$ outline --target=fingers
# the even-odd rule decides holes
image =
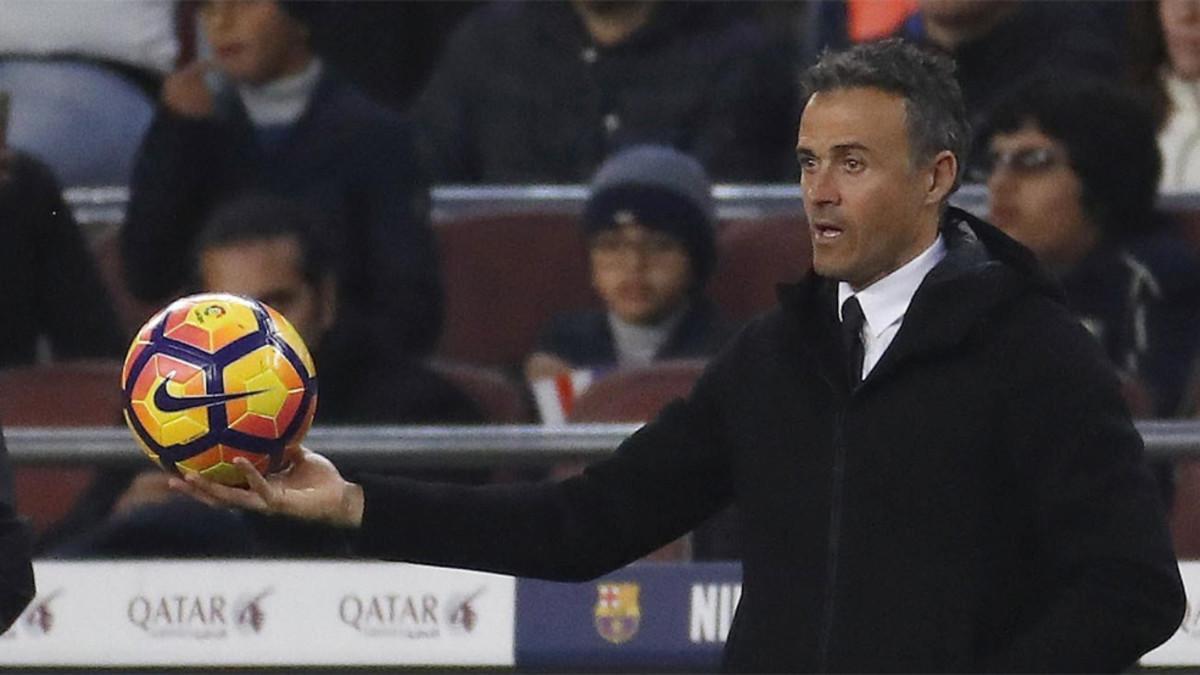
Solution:
[[[213,61],[205,59],[196,59],[180,68],[177,72],[189,76],[202,76],[214,67]]]
[[[263,512],[268,510],[267,504],[258,493],[242,488],[226,486],[194,473],[189,473],[181,480],[177,478],[171,478],[171,487],[197,499],[211,506],[222,507],[232,506],[248,510]]]
[[[553,378],[561,374],[570,373],[571,365],[564,360],[548,353],[538,352],[530,356],[525,365],[525,375],[527,380],[532,381],[547,378]]]
[[[248,488],[258,496],[266,507],[274,507],[277,501],[276,494],[277,490],[273,487],[251,462],[242,457],[236,457],[233,461],[234,465],[240,469],[248,484]]]
[[[204,79],[212,66],[208,62],[196,61],[168,76],[163,82],[161,93],[161,100],[168,108],[177,114],[187,117],[203,118],[213,114],[213,102],[211,93]]]
[[[211,507],[217,507],[221,506],[216,500],[198,489],[191,484],[180,478],[172,476],[168,480],[168,487],[173,491],[186,495]]]

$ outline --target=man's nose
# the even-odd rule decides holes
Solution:
[[[829,170],[821,168],[806,172],[801,180],[805,198],[814,204],[837,204],[840,200],[840,195],[836,181]]]

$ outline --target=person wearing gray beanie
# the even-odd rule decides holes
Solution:
[[[667,234],[679,240],[687,251],[696,285],[691,290],[700,291],[711,275],[716,259],[715,227],[716,211],[711,192],[711,183],[704,169],[696,159],[671,147],[656,145],[638,145],[616,153],[601,165],[591,183],[591,194],[583,210],[583,228],[590,239],[602,231],[615,230],[632,219],[646,228]]]
[[[536,351],[526,363],[526,376],[531,380],[554,376],[574,368],[603,368],[645,365],[657,359],[710,356],[732,332],[703,292],[716,264],[715,207],[711,194],[711,184],[703,168],[694,158],[667,146],[641,145],[622,150],[605,161],[595,174],[581,220],[588,244],[592,285],[606,308],[555,316],[543,332]]]

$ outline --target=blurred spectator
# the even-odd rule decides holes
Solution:
[[[39,340],[47,341],[51,358],[118,357],[124,352],[127,341],[85,240],[61,196],[61,189],[49,169],[28,155],[12,151],[5,144],[4,96],[0,95],[0,290],[0,312],[5,318],[5,329],[0,332],[0,367],[33,363],[39,359]]]
[[[12,477],[2,431],[0,429],[0,633],[4,632],[18,617],[35,595],[35,581],[31,564],[32,542],[28,523],[19,516],[13,497]]]
[[[972,126],[977,128],[990,107],[1023,80],[1051,67],[1062,73],[1074,71],[1112,77],[1120,71],[1121,59],[1113,24],[1101,6],[1108,3],[1023,1],[1019,0],[918,0],[919,9],[902,27],[897,36],[943,50],[953,56],[957,64],[957,73]]]
[[[178,4],[170,0],[128,0],[120,2],[14,0],[0,3],[0,88],[15,95],[9,142],[49,165],[60,182],[70,187],[124,185],[128,180],[137,147],[151,120],[153,104],[164,75],[174,67],[181,51],[175,19]]]
[[[15,57],[83,59],[110,67],[137,82],[151,95],[155,94],[162,79],[177,63],[182,50],[175,16],[180,5],[172,0],[123,0],[119,2],[96,2],[92,0],[59,0],[49,3],[38,0],[7,0],[0,4],[0,60]]]
[[[217,208],[198,236],[194,267],[199,291],[228,292],[255,298],[277,309],[294,325],[314,355],[320,388],[315,424],[352,424],[477,423],[483,417],[473,402],[449,383],[397,350],[339,349],[327,337],[341,329],[332,252],[324,216],[296,202],[273,196],[248,196]],[[340,533],[325,527],[213,510],[172,495],[166,485],[168,473],[155,469],[140,471],[116,470],[103,475],[44,544],[61,556],[100,555],[124,556],[271,555],[341,555],[345,543]],[[478,481],[477,474],[444,472],[423,477]]]
[[[340,314],[352,333],[415,356],[432,349],[441,324],[441,292],[428,218],[428,190],[417,165],[409,125],[355,91],[311,54],[306,29],[269,0],[243,2],[207,2],[198,9],[199,20],[212,46],[215,63],[196,62],[170,76],[163,85],[162,101],[143,145],[132,179],[128,221],[122,232],[123,267],[133,294],[146,301],[163,301],[186,284],[188,269],[178,259],[192,248],[199,225],[217,204],[245,193],[262,192],[300,199],[338,219],[342,255],[338,261]]]
[[[1155,232],[1159,220],[1154,210],[1160,163],[1151,115],[1141,101],[1102,80],[1056,78],[1049,75],[1026,84],[1002,102],[981,132],[981,147],[986,147],[991,219],[1003,230],[1029,247],[1062,282],[1070,305],[1104,346],[1117,370],[1127,379],[1140,380],[1150,388],[1152,406],[1142,414],[1168,416],[1175,415],[1200,331],[1200,271],[1184,247]]]
[[[307,0],[303,2],[286,2],[284,8],[303,22],[311,32],[314,51],[324,60],[378,102],[398,110],[406,110],[427,82],[448,37],[462,18],[483,3],[478,1],[406,0],[402,2],[381,2],[377,0]]]
[[[1134,39],[1130,78],[1152,105],[1158,129],[1158,142],[1163,161],[1163,170],[1159,188],[1164,191],[1200,190],[1200,0],[1161,0],[1157,2],[1134,3],[1133,12]]]
[[[637,143],[665,143],[697,157],[717,180],[771,182],[793,175],[793,160],[785,150],[793,144],[798,105],[791,60],[751,18],[724,4],[675,2],[575,0],[571,2],[505,2],[481,8],[466,18],[452,37],[431,82],[416,105],[423,145],[435,181],[455,183],[585,182],[605,157],[620,148]]]
[[[606,308],[554,317],[526,364],[526,376],[532,383],[583,368],[638,367],[659,359],[712,356],[733,333],[733,326],[722,319],[703,291],[716,263],[715,210],[709,180],[697,160],[666,146],[635,146],[618,153],[602,165],[591,183],[592,191],[584,210],[583,225],[588,235],[593,285]],[[701,559],[737,558],[736,516],[728,511],[696,530],[692,544],[694,556]],[[558,466],[553,475],[562,477],[582,468],[578,464]]]
[[[666,146],[637,146],[618,153],[603,164],[592,182],[592,191],[583,213],[583,225],[588,237],[592,284],[606,308],[555,316],[539,340],[537,350],[525,364],[528,379],[553,376],[576,367],[625,367],[645,365],[656,359],[711,356],[732,333],[732,327],[719,317],[716,307],[703,292],[716,263],[715,210],[709,181],[698,161]]]

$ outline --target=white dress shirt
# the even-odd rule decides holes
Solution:
[[[838,313],[841,320],[841,307],[849,297],[856,296],[863,311],[864,323],[861,337],[863,341],[864,351],[862,376],[864,380],[878,362],[897,334],[913,296],[926,276],[946,255],[946,246],[940,233],[934,243],[919,255],[898,269],[857,292],[846,281],[838,284]]]
[[[1164,79],[1170,104],[1170,114],[1158,135],[1158,143],[1163,162],[1160,183],[1160,191],[1170,193],[1200,189],[1200,82],[1183,80],[1168,73]]]

